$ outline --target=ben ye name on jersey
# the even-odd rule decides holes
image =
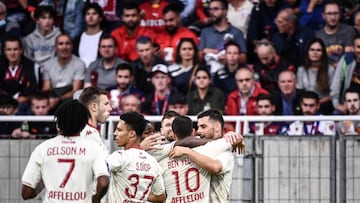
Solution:
[[[186,158],[182,159],[173,159],[168,161],[168,169],[176,168],[177,167],[182,166],[189,165],[193,163],[187,156]]]
[[[47,156],[67,155],[85,156],[86,154],[86,148],[78,147],[70,147],[62,146],[60,147],[51,147],[47,149]]]
[[[86,198],[86,192],[72,192],[54,191],[49,191],[48,195],[48,199],[54,199],[61,200],[72,201],[85,200]]]

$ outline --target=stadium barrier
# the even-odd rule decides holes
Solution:
[[[360,136],[290,136],[261,136],[249,135],[245,134],[244,139],[247,147],[245,155],[234,154],[235,162],[230,200],[231,203],[266,202],[264,203],[287,202],[360,202],[360,196],[360,149]],[[29,140],[1,139],[0,144],[0,182],[2,186],[0,192],[0,202],[5,203],[30,202],[42,203],[42,194],[30,201],[21,201],[21,177],[32,150],[44,140],[38,139]],[[268,117],[258,116],[224,116],[225,122],[236,122],[236,129],[239,133],[242,121],[245,130],[249,121],[291,121],[298,120],[302,121],[325,120],[343,121],[348,120],[360,120],[360,116],[272,116]],[[102,126],[101,131],[105,141],[112,150],[117,149],[113,142],[113,131],[115,123],[119,120],[119,116],[111,116],[107,124]],[[0,122],[8,122],[29,120],[30,121],[53,121],[53,116],[40,117],[26,116],[0,116]],[[161,120],[161,116],[146,116],[146,119],[156,123]],[[197,117],[190,117],[195,121]]]

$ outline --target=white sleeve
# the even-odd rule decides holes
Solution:
[[[224,138],[220,138],[222,139],[219,139],[209,142],[206,144],[205,145],[194,148],[194,150],[209,157],[215,157],[221,153],[232,149],[232,145]]]
[[[165,193],[165,187],[163,177],[160,173],[155,179],[151,189],[151,192],[155,194],[156,195],[160,195],[164,193]]]
[[[221,170],[220,174],[223,174],[227,172],[228,171],[232,170],[233,169],[228,167],[233,167],[233,163],[232,165],[233,160],[233,156],[231,152],[224,152],[222,153],[217,156],[216,156],[215,160],[219,161],[220,162],[222,166],[222,170]]]
[[[22,184],[26,185],[34,189],[35,189],[38,183],[40,182],[41,178],[41,172],[42,158],[40,150],[38,145],[32,153],[25,169],[22,178]]]
[[[126,167],[125,164],[125,151],[123,150],[119,150],[115,151],[106,158],[106,162],[108,165],[110,171],[120,171],[124,168]]]
[[[95,177],[96,178],[100,177],[101,176],[110,176],[109,174],[109,170],[106,162],[105,157],[103,153],[99,153],[98,157],[95,160],[93,164],[93,169]]]
[[[168,155],[173,148],[173,147],[175,143],[176,142],[172,142],[167,144],[161,145],[162,148],[160,149],[156,149],[147,151],[149,154],[153,156],[156,160],[157,161],[159,162],[165,158],[169,156]]]

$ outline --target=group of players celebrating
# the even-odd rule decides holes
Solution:
[[[198,115],[197,132],[193,128],[193,123],[189,117],[181,116],[174,112],[165,113],[161,123],[161,132],[153,134],[144,138],[143,133],[147,124],[143,115],[135,112],[122,113],[114,133],[115,143],[124,149],[114,151],[110,155],[100,136],[97,126],[107,120],[111,112],[110,102],[105,91],[96,87],[84,88],[78,100],[72,100],[60,106],[55,114],[55,119],[59,135],[40,144],[33,151],[24,172],[22,179],[22,199],[34,198],[45,188],[44,202],[105,202],[116,203],[165,202],[177,203],[196,202],[229,202],[234,160],[232,150],[235,146],[241,153],[244,149],[242,136],[231,132],[225,134],[223,130],[224,122],[222,114],[215,110],[208,110]]]

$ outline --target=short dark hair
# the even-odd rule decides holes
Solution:
[[[354,93],[358,94],[358,95],[360,99],[360,91],[357,89],[353,87],[351,87],[347,88],[344,92],[344,96],[346,97],[346,94],[349,93]]]
[[[210,109],[210,110],[205,111],[200,113],[197,117],[197,119],[199,119],[205,117],[209,117],[209,120],[212,120],[220,123],[222,128],[224,128],[224,120],[222,114],[217,110]]]
[[[36,92],[30,95],[30,102],[32,105],[32,100],[49,100],[49,95],[43,92],[37,91],[39,92]]]
[[[128,113],[123,113],[120,117],[120,119],[124,121],[125,123],[130,129],[135,131],[138,138],[139,139],[141,139],[143,132],[146,126],[146,121],[143,115],[140,114],[136,112],[126,112]]]
[[[274,102],[272,96],[268,94],[260,94],[256,97],[256,101],[258,104],[258,102],[263,100],[267,100],[272,104],[270,105],[274,105]]]
[[[182,11],[184,9],[177,4],[171,3],[169,4],[163,8],[162,14],[164,15],[168,13],[169,12],[173,12],[177,14],[178,16]]]
[[[83,11],[83,17],[85,17],[88,10],[93,9],[94,9],[97,14],[104,20],[104,14],[103,10],[97,2],[89,2],[85,4]]]
[[[355,41],[359,39],[360,39],[360,34],[357,34],[353,39],[353,45],[355,45]]]
[[[88,109],[82,104],[77,100],[71,100],[61,104],[54,114],[57,125],[60,130],[61,134],[65,136],[77,136],[85,126],[87,123],[90,115]]]
[[[122,4],[123,5],[122,8],[123,14],[124,12],[124,10],[129,10],[136,9],[139,14],[140,12],[141,11],[139,5],[135,2],[131,1],[127,1]]]
[[[166,119],[167,119],[180,116],[180,114],[174,111],[169,111],[165,112],[165,113],[162,118],[161,122],[163,122],[165,118]]]
[[[127,70],[129,71],[131,76],[133,76],[133,69],[131,65],[127,63],[123,63],[119,64],[116,68],[116,74],[117,74],[119,70]]]
[[[17,100],[12,97],[8,95],[2,94],[0,94],[0,107],[10,107],[17,108],[19,103],[18,102]]]
[[[228,10],[228,4],[227,0],[211,0],[210,3],[215,2],[220,2],[226,10],[227,8]]]
[[[110,34],[106,33],[102,35],[101,36],[99,42],[98,48],[99,46],[100,48],[100,44],[102,40],[104,40],[111,39],[113,42],[115,47],[117,47],[117,43],[116,39]]]
[[[93,102],[99,103],[99,97],[102,95],[108,95],[108,93],[104,90],[98,87],[86,87],[88,88],[84,88],[80,95],[79,100],[82,104],[88,108],[88,105]]]
[[[177,116],[172,123],[172,129],[174,133],[177,137],[179,139],[183,139],[183,138],[191,136],[193,127],[192,122],[190,118],[186,116]]]
[[[322,11],[323,12],[325,12],[326,7],[329,5],[337,5],[338,9],[339,7],[339,12],[341,12],[341,8],[339,4],[335,1],[333,0],[329,0],[331,1],[327,1],[327,2],[323,4]]]
[[[18,37],[14,37],[8,36],[10,37],[7,37],[3,43],[2,48],[3,54],[4,56],[6,46],[6,42],[17,42],[21,50],[22,48],[23,50],[23,47],[21,39]]]
[[[205,72],[210,79],[211,79],[211,74],[208,68],[204,67],[202,67],[198,68],[195,72],[195,75],[197,75],[197,73],[201,71]]]
[[[232,40],[228,41],[227,43],[225,43],[224,47],[225,51],[229,46],[234,46],[238,48],[239,52],[240,53],[241,53],[241,49],[238,43]]]
[[[317,102],[315,103],[319,103],[319,97],[317,93],[312,91],[306,91],[301,94],[301,98],[300,102],[304,101],[302,100],[305,99],[313,99]]]
[[[55,12],[53,7],[49,5],[42,5],[38,7],[37,7],[34,13],[34,18],[37,19],[38,19],[42,16],[46,14],[49,14],[50,17],[54,19],[55,17]]]

